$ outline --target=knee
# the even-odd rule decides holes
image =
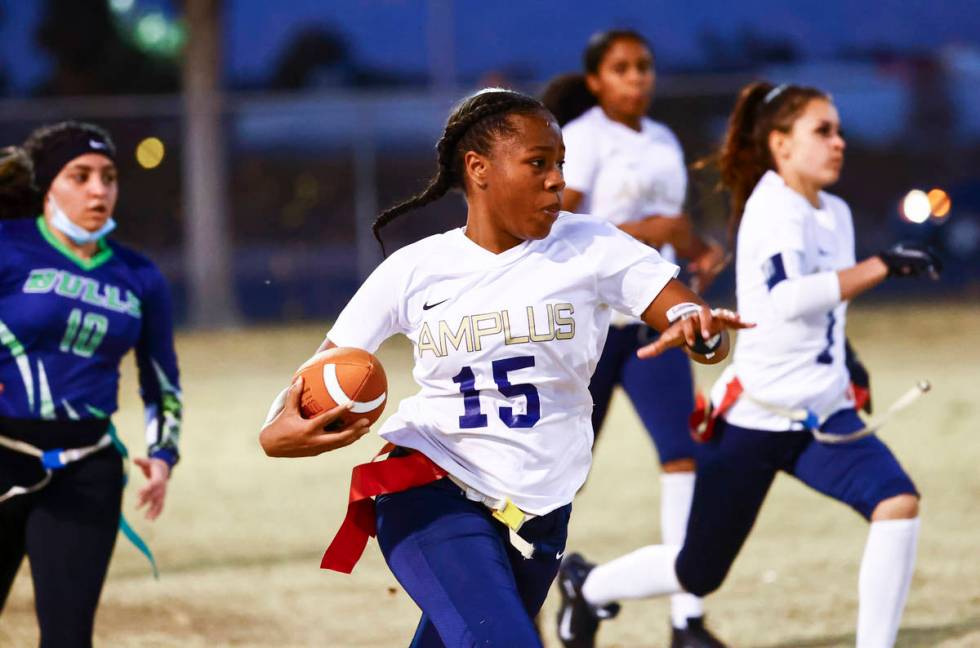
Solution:
[[[661,469],[663,473],[676,473],[695,472],[696,466],[694,458],[683,458],[666,462],[662,464]]]
[[[888,520],[911,519],[917,517],[919,513],[919,497],[913,494],[901,494],[883,500],[877,504],[872,513],[871,518],[871,522],[878,521]]]
[[[678,574],[679,581],[684,591],[698,597],[705,597],[717,590],[722,584],[724,580],[724,575],[720,576],[708,574],[689,576],[683,578]]]
[[[718,589],[724,581],[728,570],[713,569],[704,563],[707,561],[685,560],[683,550],[677,560],[675,566],[677,579],[684,591],[699,597],[705,597]]]

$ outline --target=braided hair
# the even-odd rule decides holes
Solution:
[[[443,134],[436,145],[437,157],[437,172],[422,191],[397,204],[381,213],[371,226],[384,254],[385,248],[380,235],[380,229],[406,212],[421,208],[441,198],[454,188],[465,192],[463,168],[463,156],[470,150],[487,156],[494,141],[502,137],[518,135],[517,129],[508,119],[510,115],[517,114],[529,115],[548,111],[543,104],[534,98],[515,91],[499,88],[487,88],[470,95],[456,105],[448,118]]]

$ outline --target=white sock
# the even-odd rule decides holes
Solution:
[[[661,474],[661,518],[662,540],[665,545],[683,546],[695,483],[695,472],[676,472]],[[702,599],[689,593],[671,595],[671,618],[673,626],[680,629],[687,628],[687,619],[691,617],[701,617],[704,613]]]
[[[856,648],[891,648],[895,642],[913,573],[920,522],[919,518],[877,521],[871,523],[867,542],[860,569],[859,580],[859,604]]]
[[[649,545],[596,567],[589,574],[582,588],[583,597],[594,606],[603,606],[616,600],[645,598],[676,593],[682,591],[675,572],[675,562],[681,547],[674,545]]]

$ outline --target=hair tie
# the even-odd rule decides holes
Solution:
[[[790,86],[787,84],[780,84],[769,91],[765,96],[763,100],[763,104],[768,104],[778,96],[785,90]]]

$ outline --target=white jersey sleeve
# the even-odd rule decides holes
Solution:
[[[818,272],[808,271],[806,259],[808,247],[807,239],[812,237],[812,226],[807,211],[800,209],[799,199],[778,187],[759,196],[751,206],[747,205],[746,216],[749,221],[745,230],[745,236],[753,236],[756,243],[755,255],[760,264],[770,295],[774,313],[786,320],[813,314],[825,312],[840,303],[840,288],[836,272],[830,271]]]
[[[563,171],[566,184],[568,188],[583,194],[591,194],[599,165],[598,138],[585,121],[577,120],[566,125],[562,132],[565,146],[565,158]]]
[[[840,283],[836,271],[827,271],[810,274],[803,273],[804,255],[798,252],[783,252],[769,258],[764,265],[764,270],[767,274],[774,311],[784,319],[792,319],[829,311],[841,302]]]
[[[379,265],[361,286],[342,311],[327,335],[328,339],[338,346],[360,348],[374,353],[386,339],[397,333],[405,333],[407,329],[402,312],[405,276],[402,260],[404,256],[396,252]]]
[[[754,239],[756,258],[770,259],[773,255],[788,252],[803,254],[806,250],[805,214],[791,197],[775,191],[770,191],[763,194],[753,195],[753,203],[746,205],[743,217],[746,221],[746,231],[753,231],[758,228],[754,221],[759,220],[765,234]]]
[[[655,249],[640,242],[607,222],[589,217],[585,217],[574,226],[568,227],[567,239],[584,258],[594,264],[598,295],[601,301],[618,311],[639,317],[670,280],[678,275],[679,267],[664,260]]]

